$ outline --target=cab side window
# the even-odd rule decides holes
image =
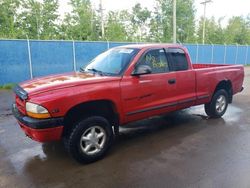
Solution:
[[[167,49],[167,57],[170,64],[169,63],[171,71],[179,71],[188,70],[188,63],[185,52],[181,49],[177,48],[171,48]]]
[[[142,65],[146,65],[150,66],[152,70],[152,74],[156,73],[160,73],[169,72],[169,68],[167,59],[166,54],[164,49],[154,49],[149,51],[140,59],[139,64]]]

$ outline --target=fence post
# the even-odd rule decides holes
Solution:
[[[197,46],[196,51],[196,63],[198,63],[199,49],[199,45],[200,44],[196,43]]]
[[[226,60],[227,50],[227,46],[228,45],[224,44],[225,48],[224,49],[224,64],[226,64]]]
[[[237,64],[238,56],[238,48],[239,46],[237,42],[236,46],[237,46],[235,59],[235,63],[233,64]]]
[[[245,65],[247,65],[248,55],[248,47],[250,46],[247,45],[246,53],[245,60]]]
[[[109,42],[110,41],[106,40],[107,44],[107,48],[109,51],[110,46]]]
[[[72,44],[73,56],[73,68],[76,73],[76,60],[75,47],[75,42],[76,41],[72,40]]]
[[[31,54],[30,41],[27,35],[27,42],[28,52],[29,64],[30,74],[30,78],[33,79],[33,72],[32,61]]]
[[[215,44],[211,43],[212,47],[211,60],[211,64],[213,64],[214,54],[214,45]]]

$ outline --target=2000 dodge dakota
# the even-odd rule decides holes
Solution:
[[[12,109],[14,114],[25,134],[36,141],[46,142],[64,139],[65,146],[73,158],[80,162],[87,163],[95,161],[103,157],[110,147],[114,136],[119,133],[119,127],[129,122],[135,121],[157,115],[190,107],[196,105],[205,104],[205,110],[208,116],[215,118],[221,117],[225,112],[229,103],[233,101],[233,95],[241,91],[244,77],[244,70],[242,65],[192,64],[187,49],[179,45],[163,44],[148,44],[144,45],[132,45],[113,48],[99,55],[80,71],[38,78],[22,83],[14,88],[15,96],[15,102]]]

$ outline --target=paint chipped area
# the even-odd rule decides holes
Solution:
[[[73,73],[68,73],[50,76],[42,77],[27,81],[20,84],[20,85],[23,89],[29,93],[35,91],[37,91],[41,89],[53,89],[53,87],[67,87],[71,85],[76,85],[86,83],[86,81],[91,81],[95,80],[97,81],[103,79],[107,77],[100,76],[96,74],[89,73],[71,72]]]
[[[89,74],[85,74],[73,73],[74,74],[64,75],[60,75],[58,76],[56,75],[52,77],[43,77],[29,81],[22,84],[21,84],[23,88],[28,91],[28,90],[39,87],[45,87],[47,86],[60,84],[69,82],[73,82],[80,81],[83,79],[93,78],[93,75]]]

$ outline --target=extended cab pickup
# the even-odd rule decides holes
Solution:
[[[225,113],[228,104],[232,102],[233,95],[243,90],[244,68],[240,65],[193,64],[191,62],[187,49],[179,45],[165,44],[146,44],[144,45],[132,45],[113,48],[99,55],[80,71],[38,78],[22,83],[14,88],[15,96],[15,102],[13,106],[13,113],[25,134],[36,141],[45,142],[54,141],[63,139],[67,149],[73,158],[80,162],[87,163],[95,161],[103,157],[111,145],[114,135],[119,134],[119,127],[131,122],[197,105],[204,104],[207,115],[213,118],[219,118]]]

